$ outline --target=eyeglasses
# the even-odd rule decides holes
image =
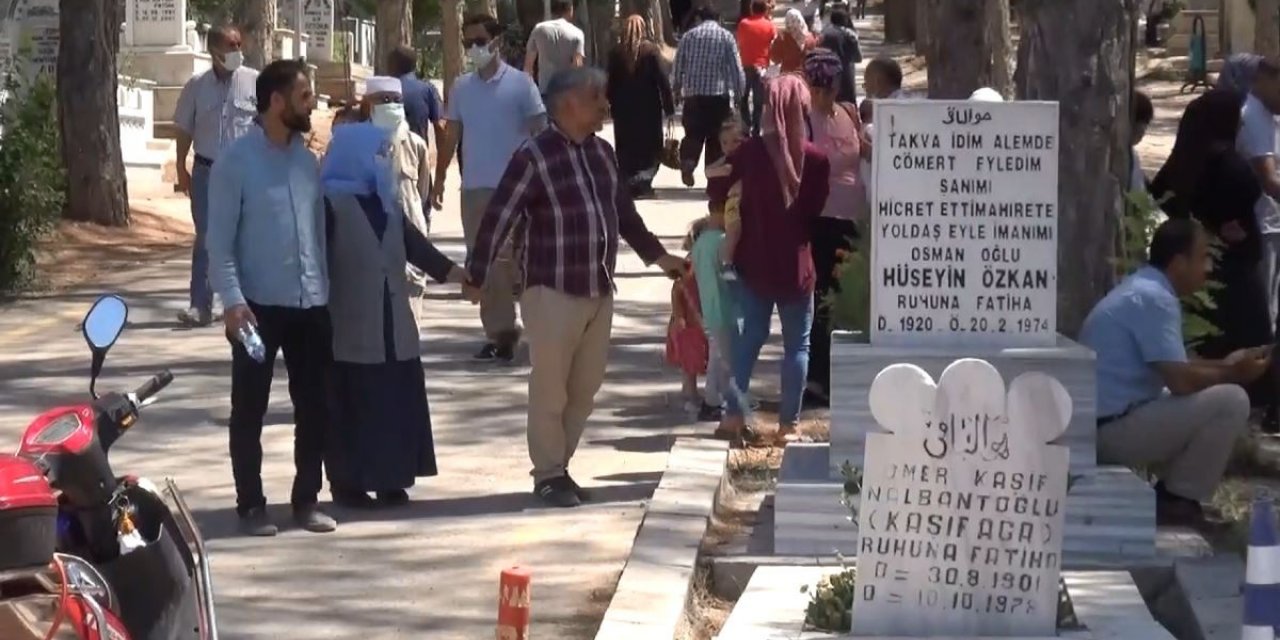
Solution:
[[[477,38],[465,39],[463,41],[464,47],[468,48],[476,46],[484,47],[489,45],[491,41],[488,37],[475,37]]]

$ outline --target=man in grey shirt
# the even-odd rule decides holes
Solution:
[[[551,0],[550,7],[554,19],[542,22],[536,25],[529,35],[524,71],[537,79],[540,90],[545,94],[548,84],[557,71],[583,65],[584,59],[585,37],[584,32],[573,23],[573,6],[571,0]]]
[[[261,437],[277,352],[283,351],[294,410],[294,458],[296,470],[291,499],[295,523],[312,532],[328,532],[337,527],[333,519],[316,509],[330,421],[325,377],[331,361],[331,327],[327,308],[329,292],[325,217],[318,162],[303,140],[316,102],[304,61],[278,59],[263,70],[256,83],[258,124],[224,151],[211,173],[208,245],[211,280],[225,307],[224,322],[232,347],[232,384],[229,438],[241,531],[249,535],[272,536],[278,529],[268,518],[261,474],[262,456]],[[264,349],[260,361],[248,352],[240,336],[251,328],[256,329]]]
[[[258,71],[242,66],[241,35],[235,27],[221,26],[208,31],[207,42],[213,65],[211,69],[191,77],[181,91],[175,110],[174,121],[179,130],[177,141],[177,190],[189,195],[195,236],[192,253],[189,308],[179,313],[179,321],[189,326],[205,326],[212,322],[213,291],[209,285],[206,240],[210,168],[225,148],[251,129],[256,112],[255,87]],[[195,155],[192,170],[187,169],[188,155],[194,146]]]

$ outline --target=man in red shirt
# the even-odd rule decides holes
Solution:
[[[739,110],[750,126],[752,135],[759,135],[761,113],[764,99],[763,86],[763,75],[770,62],[769,57],[770,47],[776,35],[776,28],[768,13],[768,2],[764,0],[753,0],[750,5],[750,14],[742,18],[737,27],[736,36],[745,76],[745,90],[740,99]]]

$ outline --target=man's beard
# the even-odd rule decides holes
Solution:
[[[311,123],[309,115],[299,113],[290,110],[281,120],[290,130],[301,133],[308,133],[311,129]]]

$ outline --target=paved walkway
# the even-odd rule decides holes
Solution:
[[[660,365],[671,283],[625,249],[618,270],[620,282],[610,365],[594,418],[574,463],[574,476],[595,491],[597,502],[574,510],[546,510],[532,497],[525,440],[526,367],[496,368],[469,360],[479,344],[477,310],[444,286],[431,289],[423,311],[422,342],[441,476],[423,481],[411,492],[415,500],[407,509],[363,514],[334,511],[342,523],[336,535],[315,535],[289,529],[273,540],[235,536],[234,496],[226,442],[230,370],[228,349],[219,329],[186,330],[175,327],[174,314],[186,302],[187,258],[179,254],[127,272],[102,274],[102,283],[90,290],[21,301],[0,307],[0,442],[14,446],[25,423],[40,410],[85,399],[89,358],[75,324],[100,292],[119,292],[131,304],[130,327],[108,359],[101,389],[131,389],[157,369],[171,368],[177,380],[111,454],[118,471],[176,478],[186,492],[212,548],[221,627],[225,638],[492,638],[499,570],[515,563],[533,568],[533,629],[539,638],[591,639],[628,553],[647,498],[657,485],[674,429],[690,422],[667,398],[678,389],[677,376]],[[676,173],[663,169],[657,180],[659,199],[640,203],[648,223],[674,253],[690,221],[706,212],[701,192],[680,187]],[[291,421],[283,367],[279,367],[264,437],[268,499],[286,503],[292,474]],[[438,212],[432,237],[457,260],[464,256],[455,190],[444,212]],[[279,507],[274,515],[284,522],[288,507]]]

